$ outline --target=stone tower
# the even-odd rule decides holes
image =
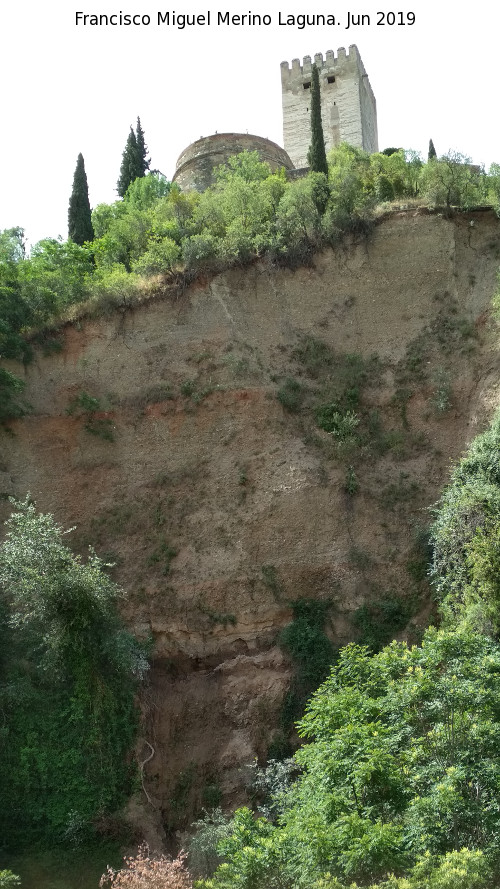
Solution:
[[[356,45],[351,45],[347,55],[344,48],[338,49],[336,58],[333,51],[327,51],[325,61],[321,53],[315,55],[314,60],[319,72],[321,95],[323,131],[326,151],[343,141],[371,153],[378,151],[376,101]],[[296,168],[307,167],[307,154],[311,140],[310,119],[311,57],[306,56],[301,67],[299,59],[293,59],[291,69],[288,62],[282,62],[281,67],[284,147]]]

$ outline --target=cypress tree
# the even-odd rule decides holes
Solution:
[[[84,242],[93,240],[94,236],[88,192],[88,186],[83,157],[81,153],[78,156],[74,177],[72,192],[70,197],[68,213],[68,237],[76,244],[83,245]]]
[[[138,164],[141,170],[140,176],[144,176],[150,167],[150,158],[147,158],[148,149],[145,143],[144,132],[141,125],[139,116],[137,119],[136,134],[136,140]]]
[[[137,145],[137,138],[131,126],[125,148],[123,152],[119,178],[117,184],[117,190],[120,197],[124,197],[129,186],[139,176],[143,175],[139,161]]]
[[[311,171],[323,173],[327,176],[328,170],[321,115],[321,99],[320,92],[319,73],[316,64],[313,64],[312,69],[311,92],[311,142],[307,157]]]
[[[437,155],[432,138],[429,140],[428,157],[428,161],[434,159],[438,156]]]

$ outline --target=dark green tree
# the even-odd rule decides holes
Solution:
[[[150,166],[150,160],[147,156],[148,150],[145,143],[144,132],[141,125],[140,119],[138,116],[135,133],[131,126],[130,130],[122,157],[122,161],[120,169],[120,175],[117,184],[117,190],[120,197],[124,197],[130,184],[140,177],[144,177]]]
[[[428,155],[428,161],[434,159],[438,156],[437,155],[432,138],[429,140]]]
[[[308,161],[311,171],[323,173],[327,176],[328,170],[321,115],[321,100],[318,67],[314,64],[312,68],[311,95],[311,142],[308,154]]]
[[[143,174],[139,160],[136,135],[131,126],[125,148],[123,152],[119,178],[117,184],[117,190],[120,197],[124,197],[130,184]]]
[[[82,245],[87,241],[91,241],[94,237],[88,191],[88,186],[83,157],[81,153],[78,156],[77,163],[74,175],[73,186],[69,203],[68,216],[68,237],[77,244]]]
[[[121,623],[117,604],[124,594],[106,574],[104,564],[91,549],[86,560],[73,554],[65,544],[65,531],[48,515],[38,514],[29,497],[15,506],[0,553],[0,708],[3,723],[0,735],[0,785],[1,789],[0,830],[3,845],[20,848],[42,838],[45,844],[92,839],[97,819],[121,806],[129,794],[133,777],[130,759],[136,728],[135,696],[138,679],[148,667],[142,649]]]
[[[148,149],[145,143],[144,132],[141,125],[140,118],[137,116],[136,135],[136,141],[138,164],[141,169],[140,175],[143,177],[150,167],[150,158],[147,157]]]

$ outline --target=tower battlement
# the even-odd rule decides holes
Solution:
[[[322,118],[325,146],[328,150],[343,141],[370,152],[378,151],[376,101],[357,47],[351,44],[347,53],[343,46],[335,52],[327,50],[325,57],[320,53],[315,54],[314,60],[319,72],[321,94]],[[310,92],[313,62],[310,56],[305,56],[301,64],[300,59],[293,59],[291,65],[286,61],[281,63],[284,147],[296,167],[307,167],[307,154],[311,140],[310,129]]]

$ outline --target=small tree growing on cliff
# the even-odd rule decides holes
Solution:
[[[68,213],[68,237],[75,243],[81,246],[87,241],[91,241],[94,237],[88,191],[88,184],[85,170],[83,154],[79,153],[76,167],[74,175],[72,192],[70,197]]]
[[[319,77],[319,73],[316,64],[313,64],[312,69],[311,92],[311,142],[308,153],[308,161],[311,171],[323,173],[328,177],[328,169],[321,115],[321,101]]]

